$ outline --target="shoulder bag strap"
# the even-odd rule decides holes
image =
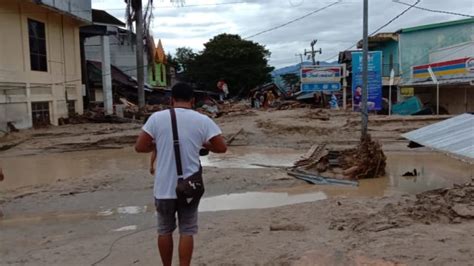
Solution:
[[[176,118],[176,114],[174,108],[170,108],[169,111],[170,111],[172,127],[173,137],[174,154],[175,154],[176,167],[178,176],[182,176],[183,175],[181,157],[180,150],[180,146],[178,132]]]

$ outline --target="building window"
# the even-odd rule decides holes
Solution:
[[[75,115],[76,114],[75,103],[77,101],[72,100],[68,100],[67,103],[68,112],[68,116],[71,117]]]
[[[31,103],[32,107],[32,113],[33,125],[35,128],[42,127],[46,126],[50,124],[49,102],[33,102]]]
[[[47,72],[47,62],[46,45],[45,28],[45,24],[41,22],[30,19],[28,19],[29,46],[30,50],[30,56],[31,70],[38,71],[42,71]]]

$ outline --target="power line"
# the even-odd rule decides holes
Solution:
[[[370,36],[372,36],[377,33],[381,30],[388,26],[396,20],[402,16],[406,13],[411,9],[421,2],[421,0],[417,0],[414,4],[409,4],[410,6],[394,17],[386,23],[378,28],[369,35]],[[345,49],[342,51],[346,51],[351,49],[357,46],[358,42],[356,42],[356,43]],[[339,52],[338,54],[327,58],[328,59],[326,59],[322,61],[326,61],[331,59],[339,55]]]
[[[303,19],[312,15],[319,12],[329,8],[335,5],[340,3],[340,1],[337,1],[323,7],[310,12],[304,15],[284,23],[277,26],[275,26],[266,30],[261,31],[255,34],[246,37],[243,39],[249,39],[268,32],[273,31],[286,26]]]
[[[222,6],[226,5],[245,4],[251,4],[251,2],[241,1],[236,1],[232,2],[225,2],[209,4],[195,4],[191,5],[175,6],[171,5],[163,6],[154,6],[154,10],[167,9],[190,8],[195,7],[203,7]],[[111,11],[124,11],[126,10],[125,6],[124,8],[111,8],[101,9],[97,8],[98,9],[100,10]],[[89,12],[92,10],[90,9],[79,9],[75,10],[71,10],[68,12],[83,12],[81,13]],[[44,11],[25,12],[23,12],[27,14],[42,13],[48,13],[52,11],[46,10]],[[18,12],[14,12],[7,11],[3,12],[0,12],[0,14],[16,13]],[[92,8],[92,9],[96,9],[96,8]]]
[[[466,14],[458,13],[450,11],[439,10],[431,9],[423,7],[415,6],[414,8],[425,11],[436,13],[452,15],[461,16],[470,18],[474,18],[474,16]],[[392,2],[404,5],[411,5],[408,3],[406,3],[399,0],[392,0]]]
[[[251,2],[241,1],[235,1],[233,2],[227,2],[208,4],[201,4],[185,5],[187,4],[180,6],[155,6],[156,9],[165,8],[182,8],[197,7],[201,7],[220,6],[226,5],[243,4],[251,4]]]
[[[409,7],[404,10],[399,14],[380,27],[369,35],[371,36],[377,33],[381,30],[383,29],[405,14],[406,13],[411,9],[415,7],[421,2],[421,0],[417,0],[414,4],[409,4]]]

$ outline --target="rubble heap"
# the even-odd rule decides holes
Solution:
[[[303,158],[295,163],[293,170],[316,176],[328,178],[355,180],[366,178],[374,178],[385,175],[386,158],[380,145],[377,141],[373,141],[369,135],[361,141],[357,148],[340,151],[333,151],[328,149],[325,144],[313,146]]]
[[[360,211],[355,211],[354,213],[333,219],[330,225],[330,229],[344,230],[347,229],[359,232],[369,231],[378,232],[394,228],[400,228],[408,226],[415,223],[429,224],[434,223],[460,223],[470,220],[474,220],[474,179],[470,182],[459,185],[455,185],[451,188],[438,189],[421,193],[409,198],[399,202],[398,204],[388,203],[380,210],[376,212],[364,213]]]

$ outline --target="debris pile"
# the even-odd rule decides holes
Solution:
[[[343,151],[340,164],[344,169],[344,176],[347,176],[352,179],[370,178],[374,178],[385,175],[386,157],[379,142],[372,140],[370,135],[368,134],[364,140],[363,138],[357,148]]]
[[[315,111],[308,111],[307,115],[304,117],[311,119],[325,121],[329,121],[330,119],[330,115],[323,109],[318,109]]]
[[[278,110],[286,110],[300,108],[307,108],[312,106],[309,104],[302,103],[298,101],[290,100],[285,101],[277,102],[274,107]]]
[[[340,151],[329,150],[325,144],[319,145],[314,145],[301,160],[297,161],[289,172],[289,174],[301,179],[311,182],[311,178],[318,180],[324,179],[330,183],[342,183],[336,180],[356,180],[364,178],[376,178],[385,174],[386,158],[380,145],[377,141],[372,141],[369,134],[366,138],[361,141],[357,148]],[[317,184],[322,182],[313,182]]]
[[[410,198],[395,204],[390,203],[385,205],[382,209],[374,213],[362,213],[358,211],[344,217],[335,219],[331,222],[330,229],[344,230],[348,229],[359,232],[368,231],[378,232],[394,228],[399,228],[408,226],[415,223],[431,224],[432,223],[461,223],[468,220],[474,220],[474,179],[470,182],[460,185],[455,185],[451,188],[443,189],[438,189],[421,193],[414,198]]]
[[[239,102],[235,103],[226,103],[219,106],[221,115],[229,116],[233,116],[250,115],[255,113],[253,112],[249,106],[242,102]]]
[[[412,206],[405,207],[404,209],[412,219],[425,223],[438,222],[458,222],[462,219],[474,219],[474,179],[470,182],[462,185],[454,185],[454,187],[449,189],[439,189],[418,194],[415,201]]]
[[[107,115],[102,112],[91,111],[87,111],[83,113],[85,114],[80,115],[76,114],[74,115],[70,115],[70,117],[66,119],[62,119],[61,125],[62,124],[72,124],[93,123],[129,123],[134,121],[126,118],[122,118],[114,115]]]

